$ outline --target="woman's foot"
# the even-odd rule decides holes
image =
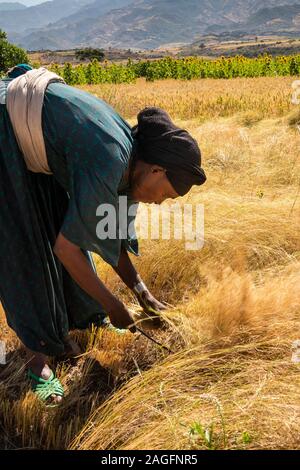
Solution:
[[[54,375],[47,363],[47,357],[40,353],[35,353],[27,349],[26,351],[28,359],[27,364],[28,369],[38,378],[45,380],[43,381],[48,381]],[[48,404],[59,404],[62,400],[61,394],[52,393],[49,397],[47,401]]]
[[[130,331],[127,329],[122,329],[114,327],[108,317],[105,317],[102,322],[101,327],[111,332],[113,332],[121,336],[126,334]]]

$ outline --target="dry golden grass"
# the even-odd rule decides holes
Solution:
[[[8,365],[0,370],[0,443],[2,448],[145,449],[211,449],[300,448],[300,369],[291,360],[291,343],[300,336],[300,159],[299,155],[300,135],[293,125],[298,119],[290,102],[291,79],[176,82],[169,81],[156,83],[88,88],[107,99],[133,123],[135,113],[146,104],[166,107],[178,124],[188,128],[199,141],[208,178],[207,185],[193,190],[180,202],[205,203],[205,247],[199,251],[186,251],[184,241],[141,241],[142,257],[134,260],[143,278],[156,296],[174,305],[167,313],[168,326],[164,331],[155,333],[155,337],[172,348],[173,354],[168,354],[139,336],[117,337],[110,332],[91,331],[73,333],[87,352],[75,363],[57,364],[57,372],[67,390],[66,402],[57,410],[45,410],[29,390],[24,375],[23,353],[1,314],[1,331],[10,351]],[[98,273],[109,287],[131,305],[135,301],[110,268],[97,259]]]
[[[254,112],[256,120],[266,117],[274,117],[281,116],[292,108],[290,97],[292,78],[288,77],[272,78],[238,78],[230,80],[218,80],[212,79],[185,81],[177,80],[175,83],[172,79],[151,83],[139,78],[135,84],[105,85],[88,85],[79,87],[93,93],[107,101],[123,115],[129,118],[135,118],[138,112],[146,105],[159,106],[167,110],[172,116],[187,120],[194,119],[201,122],[205,119],[231,115],[237,113],[248,113],[251,119],[251,112]]]

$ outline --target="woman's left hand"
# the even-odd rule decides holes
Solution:
[[[148,291],[146,291],[144,295],[145,295],[145,300],[148,306],[154,310],[160,312],[158,311],[166,310],[167,308],[167,306],[158,300]]]
[[[159,301],[147,290],[144,291],[137,295],[138,300],[140,304],[148,315],[152,315],[156,313],[158,316],[161,311],[166,310],[166,305],[165,305]]]

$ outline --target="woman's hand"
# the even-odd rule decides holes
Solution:
[[[136,333],[136,329],[134,325],[134,320],[131,315],[131,314],[125,305],[118,299],[114,297],[114,301],[110,302],[110,306],[107,310],[110,320],[113,326],[120,329],[124,329],[128,328],[132,333]]]
[[[137,297],[139,302],[146,312],[150,314],[154,311],[158,313],[161,311],[166,310],[167,308],[164,304],[159,301],[147,290],[146,290],[137,295]]]
[[[154,328],[160,328],[162,325],[162,320],[160,314],[160,312],[166,309],[167,307],[155,298],[147,289],[143,291],[135,294],[141,306],[148,317],[150,318]]]
[[[118,266],[113,268],[115,271],[132,292],[135,294],[140,304],[143,309],[145,314],[151,321],[154,327],[157,328],[161,327],[162,320],[161,322],[160,312],[167,308],[164,304],[158,301],[150,292],[145,285],[144,285],[142,290],[136,290],[136,286],[139,284],[143,284],[140,276],[133,265],[126,249],[123,246],[120,256]]]

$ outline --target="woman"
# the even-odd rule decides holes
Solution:
[[[127,307],[109,291],[97,276],[89,251],[96,253],[112,266],[123,281],[135,293],[143,308],[159,311],[165,308],[148,290],[130,260],[128,252],[139,255],[136,236],[109,238],[99,237],[99,206],[109,204],[118,211],[118,195],[127,195],[129,208],[135,202],[157,203],[186,194],[193,185],[203,184],[206,178],[201,166],[201,154],[196,141],[185,131],[175,126],[165,112],[158,108],[147,108],[138,115],[138,125],[132,129],[109,105],[92,95],[61,83],[50,83],[45,93],[42,114],[42,131],[51,175],[36,173],[28,170],[16,139],[6,105],[7,87],[13,79],[32,69],[27,65],[21,64],[12,70],[0,84],[0,223],[2,238],[0,253],[0,297],[9,324],[25,346],[28,354],[28,366],[33,388],[43,401],[58,403],[63,397],[63,388],[47,364],[47,356],[59,356],[72,352],[76,354],[78,350],[68,337],[69,331],[75,328],[83,329],[92,324],[99,325],[107,324],[107,315],[114,327],[134,330],[133,321]],[[133,215],[128,222],[135,220]]]

